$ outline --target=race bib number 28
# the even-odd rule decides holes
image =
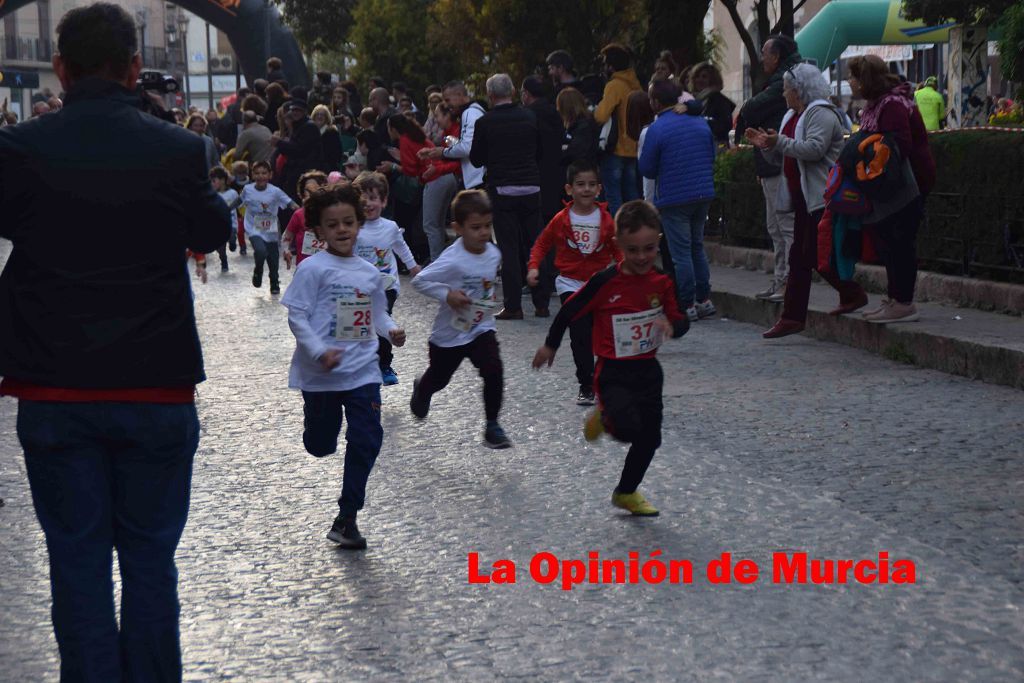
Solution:
[[[658,321],[663,315],[662,306],[642,312],[612,315],[612,323],[616,357],[623,358],[640,355],[651,351],[659,347],[664,339],[663,331]]]
[[[372,307],[370,299],[360,299],[354,300],[339,299],[337,303],[335,337],[340,340],[359,341],[369,341],[375,338],[372,320]]]

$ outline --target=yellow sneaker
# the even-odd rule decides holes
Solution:
[[[600,408],[595,408],[586,418],[583,429],[584,438],[590,442],[596,441],[604,432],[604,427],[602,421]]]
[[[612,504],[616,507],[629,511],[632,515],[639,516],[659,516],[659,511],[650,504],[638,490],[632,493],[620,493],[615,491],[612,497]]]

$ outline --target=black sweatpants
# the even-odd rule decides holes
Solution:
[[[595,365],[592,344],[592,327],[593,323],[592,315],[588,314],[569,323],[570,344],[576,369],[576,376],[581,390],[592,390],[593,386]],[[573,295],[570,291],[560,295],[562,304]]]
[[[445,387],[464,359],[468,358],[477,369],[484,382],[484,397],[486,420],[496,420],[501,408],[503,392],[503,367],[495,331],[489,331],[480,335],[468,344],[454,347],[440,347],[429,343],[429,366],[421,378],[418,389],[420,397],[427,401],[432,395]]]
[[[540,192],[523,196],[512,196],[500,195],[493,189],[488,192],[492,203],[494,235],[502,255],[501,275],[504,309],[510,312],[520,311],[522,307],[522,288],[525,281],[526,269],[532,247],[543,227],[540,222]],[[548,280],[554,281],[543,273],[539,285],[531,290],[531,297],[535,308],[546,309],[549,304],[550,290],[546,288]]]
[[[382,372],[391,366],[393,362],[393,346],[388,337],[378,336],[379,345],[378,348],[379,366]],[[387,311],[389,315],[391,314],[398,295],[397,290],[391,289],[385,291],[388,305]]]
[[[631,493],[635,491],[643,479],[656,450],[661,445],[663,371],[657,359],[623,360],[599,358],[597,363],[594,384],[602,414],[602,421],[606,432],[617,440],[631,444],[617,488],[619,493]]]

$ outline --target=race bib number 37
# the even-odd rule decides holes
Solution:
[[[335,337],[340,340],[359,341],[369,341],[375,338],[372,321],[372,307],[370,299],[360,299],[354,300],[338,299],[336,312],[337,318],[335,330]]]
[[[642,312],[612,315],[612,323],[616,357],[623,358],[635,356],[647,353],[659,347],[663,341],[663,331],[657,320],[663,316],[662,306]]]
[[[451,324],[453,328],[462,332],[467,332],[492,316],[494,310],[497,306],[496,302],[489,300],[478,300],[461,309],[453,310],[453,314]]]

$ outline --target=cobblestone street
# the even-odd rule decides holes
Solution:
[[[758,327],[726,320],[703,321],[659,352],[666,373],[664,441],[641,488],[662,515],[652,519],[631,518],[608,503],[626,452],[622,443],[583,441],[568,339],[550,370],[534,373],[528,365],[551,320],[497,323],[507,378],[502,422],[515,448],[498,452],[484,448],[481,382],[467,361],[435,400],[428,420],[417,423],[407,408],[413,380],[426,366],[427,337],[437,304],[413,291],[405,277],[394,315],[410,339],[395,355],[400,385],[382,388],[385,437],[359,524],[370,546],[365,552],[342,552],[324,538],[337,511],[343,457],[313,458],[301,448],[302,399],[286,385],[294,342],[278,299],[250,286],[251,262],[233,253],[230,273],[211,272],[207,285],[194,284],[208,380],[198,388],[202,437],[196,458],[190,519],[178,552],[185,680],[280,681],[455,680],[936,680],[1021,681],[1024,670],[1024,393],[904,365],[857,350],[800,336],[765,343]],[[16,403],[2,398],[0,409],[0,680],[56,681],[59,663],[49,615],[50,600],[45,545],[32,506],[15,425]],[[527,567],[535,553],[547,550],[564,559],[585,559],[591,550],[608,560],[656,551],[703,566],[723,552],[758,562],[762,578],[752,585],[712,585],[698,576],[692,585],[580,585],[570,592],[531,580]],[[774,551],[805,551],[815,558],[909,558],[917,565],[916,585],[776,585],[770,575]],[[518,564],[516,585],[470,585],[466,571],[469,552],[478,552],[485,568],[500,558]]]

